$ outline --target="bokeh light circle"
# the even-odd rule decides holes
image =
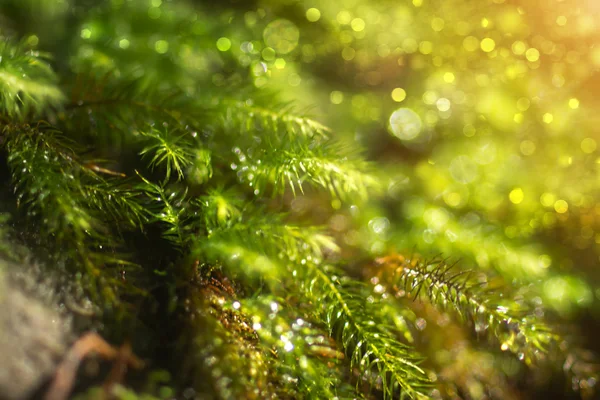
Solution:
[[[460,155],[452,160],[449,167],[449,171],[451,175],[457,182],[465,184],[471,183],[477,179],[478,175],[478,168],[475,162],[469,157],[465,155]]]
[[[278,54],[287,54],[294,50],[298,44],[300,33],[295,24],[288,20],[284,19],[278,19],[269,23],[265,28],[263,32],[263,38],[266,45],[274,49]]]
[[[414,139],[420,135],[422,128],[422,122],[420,117],[414,110],[407,108],[399,108],[390,115],[389,122],[389,131],[395,136],[400,139],[409,141]]]

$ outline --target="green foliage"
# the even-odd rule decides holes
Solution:
[[[182,363],[183,373],[198,393],[214,393],[221,399],[237,399],[243,397],[261,399],[277,398],[276,393],[279,389],[271,382],[273,378],[269,363],[269,353],[261,351],[256,333],[250,326],[250,321],[247,316],[224,306],[226,301],[231,301],[232,294],[222,289],[223,283],[214,277],[210,277],[205,281],[188,287],[185,292],[186,299],[185,308],[181,310],[186,328],[185,339],[190,342],[180,351],[191,351],[191,356],[182,361],[178,359],[176,361]],[[210,380],[205,379],[207,375],[212,376]]]
[[[0,214],[0,254],[10,259],[12,254],[12,249],[11,251],[12,245],[9,239],[9,230],[7,224],[10,219],[10,214]]]
[[[255,189],[255,193],[263,193],[268,183],[272,185],[274,193],[281,194],[289,187],[293,194],[304,192],[303,185],[307,183],[324,188],[333,196],[340,197],[346,200],[353,196],[366,199],[368,190],[377,186],[376,180],[370,175],[362,172],[368,170],[367,164],[359,159],[348,157],[338,157],[343,153],[338,146],[323,144],[316,150],[302,145],[288,150],[285,146],[270,146],[254,156],[248,156],[240,150],[236,150],[240,163],[240,170],[242,179]]]
[[[157,223],[161,225],[162,236],[177,246],[183,246],[186,239],[184,233],[184,224],[186,216],[186,210],[182,203],[185,197],[185,193],[179,195],[175,192],[168,192],[162,185],[154,183],[150,181],[138,174],[143,183],[136,185],[139,192],[145,194],[149,203],[146,209],[151,215],[150,223]]]
[[[244,311],[252,316],[253,327],[257,332],[266,351],[273,351],[275,355],[272,361],[277,372],[282,376],[284,389],[291,394],[308,398],[356,398],[361,395],[353,390],[351,385],[344,382],[342,361],[345,355],[338,350],[328,337],[326,331],[315,326],[311,322],[299,317],[294,318],[293,310],[285,306],[285,300],[264,296],[259,299],[251,299],[244,302],[241,306]]]
[[[111,395],[120,400],[165,400],[173,397],[174,391],[168,384],[171,380],[170,374],[166,371],[162,370],[156,370],[149,373],[147,381],[144,388],[138,392],[130,388],[118,384],[113,387],[111,391]],[[107,393],[100,387],[92,387],[85,392],[74,396],[75,400],[84,399],[91,400],[102,399]]]
[[[427,397],[430,381],[424,369],[419,366],[422,358],[415,349],[395,339],[394,330],[386,320],[386,315],[381,313],[377,303],[366,299],[366,287],[350,280],[338,277],[335,269],[328,268],[324,270],[315,269],[313,278],[307,283],[306,292],[315,305],[321,305],[320,318],[328,327],[333,337],[340,341],[349,356],[352,368],[358,368],[367,378],[372,380],[371,372],[381,379],[381,390],[386,399],[396,397],[399,393],[401,398],[422,398]]]
[[[4,127],[5,145],[9,154],[7,161],[12,171],[16,191],[21,205],[29,208],[28,213],[33,216],[43,211],[48,212],[44,221],[49,233],[57,236],[59,240],[70,240],[81,244],[88,235],[97,238],[101,236],[102,225],[81,200],[81,187],[86,183],[90,184],[98,180],[95,173],[80,162],[71,142],[50,126],[42,124],[37,127],[10,125]],[[70,174],[65,178],[65,173]]]
[[[232,131],[234,127],[240,130],[240,134],[246,134],[256,130],[262,131],[266,133],[275,133],[274,137],[284,139],[293,139],[298,137],[319,138],[327,137],[331,130],[317,121],[310,118],[294,114],[288,107],[278,107],[268,103],[268,108],[256,105],[251,102],[229,101],[223,103],[227,108],[227,117],[225,122],[229,124]]]
[[[161,164],[165,164],[166,173],[165,174],[165,181],[169,181],[172,171],[176,172],[178,180],[184,179],[184,170],[192,161],[192,145],[184,142],[187,135],[185,134],[170,133],[166,132],[163,133],[153,128],[148,132],[142,132],[142,135],[150,139],[151,143],[140,152],[141,156],[152,155],[149,165],[151,169]]]
[[[143,207],[140,201],[141,193],[126,182],[122,182],[118,179],[114,180],[100,180],[82,187],[85,193],[86,203],[89,207],[97,212],[101,212],[109,223],[120,225],[125,229],[133,229],[142,227],[149,219],[149,214],[147,209]]]
[[[65,98],[57,85],[57,77],[48,62],[49,55],[40,52],[26,49],[24,43],[18,44],[5,40],[0,43],[0,98],[3,114],[13,119],[24,119],[27,114],[31,113],[38,114],[51,108],[60,106]]]
[[[516,27],[526,14],[498,1],[479,12],[466,2],[416,1],[393,5],[388,2],[296,2],[102,1],[10,1],[0,4],[0,179],[0,253],[9,258],[24,245],[51,270],[70,277],[95,302],[97,329],[113,342],[128,340],[151,367],[112,386],[112,395],[120,399],[156,399],[199,395],[212,399],[387,399],[541,397],[560,368],[582,396],[591,396],[599,375],[596,361],[576,338],[584,317],[596,321],[592,275],[597,262],[597,177],[592,171],[596,141],[590,138],[565,139],[565,152],[534,137],[558,138],[564,128],[553,126],[547,133],[528,112],[545,109],[541,78],[507,87],[523,68],[545,72],[537,63],[562,45],[530,37]],[[455,266],[444,260],[414,261],[394,252],[412,247],[465,259]],[[541,183],[527,172],[512,178],[516,169],[550,168],[555,178]],[[94,385],[78,395],[85,399],[105,395]],[[546,126],[563,114],[546,110],[540,117]],[[553,66],[553,85],[560,83],[564,64]],[[507,21],[494,19],[496,9],[508,13]],[[581,106],[575,97],[568,102],[571,111]],[[315,104],[319,113],[303,112]],[[561,241],[567,233],[578,239]],[[154,372],[168,370],[167,379]]]
[[[416,299],[420,294],[443,309],[450,309],[464,321],[469,323],[477,334],[489,334],[498,342],[503,351],[509,350],[529,364],[544,356],[551,346],[557,346],[561,339],[545,324],[532,316],[532,310],[527,308],[522,302],[511,300],[484,288],[481,282],[474,282],[468,279],[469,271],[457,271],[454,264],[448,264],[446,260],[419,261],[402,259],[400,265],[394,264],[393,274],[385,282],[393,287],[402,288],[405,293],[409,293]],[[382,268],[390,268],[384,264]]]
[[[198,243],[196,252],[204,259],[212,263],[221,262],[230,267],[234,273],[241,273],[252,276],[274,279],[289,274],[291,264],[296,263],[306,263],[308,259],[318,261],[323,259],[323,250],[336,252],[337,246],[331,239],[313,227],[303,227],[286,224],[280,216],[270,214],[267,219],[259,215],[243,219],[224,226],[208,226],[208,235]]]

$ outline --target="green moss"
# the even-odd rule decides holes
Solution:
[[[574,332],[594,334],[597,323],[598,191],[593,114],[598,101],[572,88],[593,80],[599,55],[569,42],[593,43],[585,13],[555,6],[559,16],[534,17],[548,6],[497,1],[477,5],[459,0],[398,2],[279,1],[221,2],[140,0],[80,1],[10,1],[0,3],[0,257],[7,260],[1,280],[0,351],[38,354],[32,342],[44,342],[57,350],[36,376],[22,381],[0,378],[0,397],[21,397],[52,377],[54,365],[76,338],[92,328],[116,346],[128,342],[147,367],[116,378],[106,361],[96,379],[79,378],[75,391],[82,400],[102,397],[102,378],[113,385],[111,395],[120,399],[269,399],[480,397],[542,397],[559,375],[585,396],[593,395],[599,369]],[[411,246],[422,252],[464,259],[455,265],[438,258],[409,257]],[[69,321],[61,331],[47,325],[49,319]],[[561,27],[573,19],[582,26],[567,34]],[[11,367],[26,359],[20,354],[11,358]],[[487,365],[469,368],[467,361]]]

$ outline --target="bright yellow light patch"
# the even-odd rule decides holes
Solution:
[[[359,32],[364,30],[366,25],[363,19],[359,18],[354,18],[351,22],[351,27],[354,31]]]
[[[589,58],[593,65],[596,65],[594,66],[599,67],[600,65],[600,47],[596,47],[589,50]]]
[[[449,83],[453,83],[455,80],[455,75],[451,72],[446,72],[443,78],[445,82]]]
[[[275,68],[280,69],[284,69],[286,65],[286,63],[285,59],[281,58],[277,58],[274,63]]]
[[[333,209],[338,210],[341,208],[341,201],[338,199],[334,199],[331,201],[331,205]]]
[[[522,189],[520,188],[515,188],[509,193],[509,197],[510,201],[514,204],[519,204],[523,201],[524,197],[524,193]]]
[[[508,92],[505,92],[493,90],[484,90],[477,100],[476,109],[479,113],[483,114],[488,121],[495,127],[502,130],[511,129],[514,125],[514,121],[515,115],[518,111],[515,105],[515,101]],[[475,79],[482,84],[489,82],[489,79],[478,79],[479,77]]]
[[[431,26],[434,31],[439,32],[443,30],[445,25],[445,21],[442,18],[436,17],[437,18],[433,18],[431,22]]]
[[[164,54],[168,51],[169,47],[169,43],[167,41],[163,40],[159,40],[155,42],[155,51],[160,54]]]
[[[457,207],[461,204],[462,198],[460,194],[455,192],[450,192],[448,193],[444,193],[443,197],[445,202],[450,206],[453,207]]]
[[[344,98],[344,96],[342,92],[338,91],[332,91],[330,94],[330,99],[331,103],[336,104],[340,104],[343,102]]]
[[[522,36],[526,23],[521,13],[517,9],[507,8],[502,8],[502,11],[498,10],[499,11],[498,15],[494,15],[494,19],[489,21],[491,26],[494,22],[498,22],[498,27],[500,31],[506,34],[514,35],[518,36]],[[494,1],[498,4],[498,0]],[[492,28],[489,25],[488,28]]]
[[[543,206],[548,207],[552,207],[556,201],[556,197],[554,194],[546,192],[540,197],[540,201]]]
[[[418,114],[409,108],[399,108],[390,115],[389,122],[389,131],[395,136],[400,139],[409,141],[415,139],[421,133],[422,127],[422,121]]]
[[[318,21],[321,17],[321,11],[316,8],[309,8],[306,12],[306,17],[308,21],[313,22],[314,22]]]
[[[549,113],[545,113],[543,116],[543,121],[547,124],[551,124],[553,122],[554,118],[553,114]]]
[[[581,148],[584,153],[589,154],[593,153],[597,148],[597,144],[595,140],[591,138],[585,138],[581,143]]]
[[[568,203],[564,200],[559,200],[555,202],[554,207],[555,211],[558,213],[566,213],[568,210]]]
[[[580,103],[578,99],[574,98],[571,98],[569,101],[569,106],[571,109],[575,109],[579,108]]]
[[[539,50],[538,50],[534,48],[531,48],[527,50],[525,54],[528,61],[533,62],[535,62],[539,60],[540,54]]]
[[[337,22],[343,25],[346,25],[350,23],[352,18],[351,19],[351,14],[347,11],[343,10],[338,13],[336,17]]]
[[[515,41],[512,45],[512,50],[515,55],[520,55],[524,54],[527,48],[526,44],[524,42],[520,41]]]
[[[404,89],[400,88],[396,88],[392,90],[391,95],[392,99],[396,102],[402,102],[406,97],[406,92]]]
[[[558,16],[556,20],[557,25],[562,26],[566,25],[567,21],[567,19],[566,17],[561,15],[562,16]]]
[[[495,48],[496,44],[494,40],[490,38],[484,38],[481,42],[480,47],[481,45],[481,49],[485,52],[492,52]]]
[[[433,48],[433,43],[429,41],[422,41],[419,45],[419,51],[423,54],[429,54],[432,52]]]
[[[231,40],[225,37],[222,37],[218,39],[216,43],[217,49],[222,52],[228,51],[231,47]]]
[[[522,123],[524,119],[524,115],[521,113],[516,113],[514,116],[514,122],[520,124]]]
[[[564,154],[560,156],[558,161],[560,166],[565,167],[567,167],[573,164],[573,157],[567,154]]]
[[[449,99],[445,98],[441,98],[436,101],[436,107],[437,107],[439,111],[445,112],[451,109],[451,103]]]

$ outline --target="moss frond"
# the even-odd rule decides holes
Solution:
[[[18,261],[22,258],[18,253],[18,249],[15,248],[15,244],[11,241],[10,237],[12,230],[9,225],[9,222],[12,216],[8,213],[0,212],[0,255],[5,258],[9,260]]]
[[[430,231],[434,240],[433,244],[421,242],[411,243],[406,242],[405,247],[409,248],[417,244],[420,249],[429,248],[433,252],[453,253],[456,257],[463,256],[476,261],[481,269],[493,268],[507,280],[516,279],[523,282],[530,282],[545,277],[549,271],[540,261],[542,250],[539,246],[532,243],[518,243],[507,240],[500,226],[485,221],[475,224],[466,219],[460,219],[456,213],[447,207],[441,207],[430,204],[426,204],[422,213],[409,216],[413,221],[415,231],[429,229],[431,220],[439,215],[447,222],[442,226],[436,226]],[[483,238],[478,246],[471,246],[470,239],[474,237]],[[446,230],[453,233],[450,235],[445,235]],[[407,233],[403,236],[409,237],[411,233]]]
[[[402,290],[416,298],[423,296],[437,306],[451,310],[461,318],[471,324],[477,334],[486,334],[498,342],[502,351],[510,351],[525,363],[530,364],[543,357],[549,350],[551,346],[557,346],[560,337],[521,303],[502,296],[499,292],[495,293],[482,287],[481,283],[468,280],[468,271],[455,270],[455,264],[449,264],[444,260],[422,260],[406,258],[399,256],[379,258],[378,262],[388,273],[388,277],[383,280],[397,290]]]
[[[284,223],[282,219],[275,216],[263,217],[255,216],[245,218],[235,223],[223,226],[209,226],[207,237],[197,241],[194,253],[211,263],[224,263],[232,272],[256,276],[267,277],[271,279],[284,276],[290,272],[290,263],[303,263],[322,259],[324,250],[330,252],[336,252],[338,248],[331,238],[312,227],[302,227]]]
[[[367,199],[367,193],[377,190],[378,182],[371,173],[370,164],[356,158],[353,151],[349,151],[338,144],[312,144],[294,143],[287,146],[263,146],[259,149],[253,149],[246,152],[238,148],[234,150],[239,159],[238,175],[242,183],[247,183],[255,190],[255,194],[263,194],[271,187],[274,194],[282,194],[288,188],[294,195],[303,193],[305,184],[322,188],[328,191],[330,195],[346,200],[357,197],[363,199]]]
[[[184,248],[186,244],[190,239],[186,234],[187,232],[186,220],[188,216],[186,192],[182,193],[166,189],[163,185],[152,182],[138,173],[137,173],[142,182],[136,185],[136,189],[145,195],[146,199],[146,207],[150,214],[150,218],[149,223],[158,223],[161,227],[162,236],[179,248]]]
[[[217,399],[277,399],[269,358],[261,349],[256,335],[247,316],[237,310],[224,306],[235,301],[235,294],[226,292],[221,289],[222,283],[215,277],[188,286],[184,295],[186,299],[184,309],[181,310],[186,325],[185,342],[179,345],[186,347],[181,349],[190,355],[184,360],[175,360],[190,385],[199,393],[205,394]]]
[[[134,184],[131,180],[115,179],[100,181],[83,185],[83,189],[86,203],[89,207],[96,210],[103,215],[105,222],[123,226],[129,229],[142,229],[143,225],[149,222],[150,216],[148,211],[142,203],[142,193],[134,188]]]
[[[85,126],[97,136],[112,140],[119,144],[129,142],[135,139],[137,133],[143,132],[153,137],[158,133],[147,127],[151,120],[159,124],[166,124],[173,129],[189,125],[193,127],[199,126],[199,122],[206,114],[205,107],[202,107],[202,99],[196,100],[176,87],[170,86],[158,88],[151,85],[142,78],[130,77],[119,77],[117,72],[98,74],[79,74],[71,86],[69,103],[65,105],[65,113],[61,122],[68,128]],[[153,139],[173,140],[159,131],[160,135]]]
[[[115,252],[120,245],[118,237],[113,234],[107,222],[114,218],[115,213],[127,213],[133,209],[141,210],[127,199],[116,199],[118,192],[111,192],[109,196],[116,197],[110,207],[104,207],[107,203],[106,194],[101,190],[105,183],[95,172],[79,159],[76,152],[77,146],[48,124],[41,123],[35,127],[27,125],[6,125],[3,130],[6,140],[4,145],[9,155],[7,161],[12,173],[12,183],[17,196],[18,206],[26,210],[26,217],[41,228],[48,245],[65,246],[65,251],[61,253],[61,259],[69,260],[70,265],[78,271],[85,272],[83,281],[96,299],[103,298],[109,305],[117,302],[118,292],[123,285],[116,275],[112,276],[100,270],[110,270],[110,266],[126,269],[134,265]],[[132,292],[138,291],[131,288]]]
[[[329,338],[326,331],[317,327],[310,321],[294,314],[287,300],[270,296],[264,296],[260,298],[250,299],[241,302],[241,310],[252,316],[252,325],[258,335],[267,354],[272,354],[272,361],[273,366],[283,378],[282,386],[285,391],[294,396],[315,399],[350,398],[363,398],[352,387],[344,382],[344,354],[337,348],[335,343]]]
[[[29,215],[44,214],[44,224],[49,233],[63,239],[83,242],[86,237],[102,237],[100,222],[82,202],[80,195],[84,182],[98,182],[95,173],[79,162],[72,143],[49,125],[41,125],[37,127],[11,125],[4,128],[4,133],[7,137],[5,145],[9,153],[8,162],[13,174],[13,182],[21,205],[27,206]]]
[[[306,294],[314,304],[319,306],[321,320],[328,326],[331,335],[339,340],[351,360],[351,368],[358,368],[366,379],[370,380],[372,386],[376,386],[371,373],[380,379],[380,388],[386,400],[398,397],[416,399],[427,398],[431,383],[426,371],[419,365],[423,359],[414,348],[398,341],[390,324],[381,313],[376,302],[367,301],[365,293],[367,287],[343,277],[341,271],[322,269],[316,266],[311,266],[313,276],[305,288]]]
[[[210,189],[206,195],[199,197],[196,201],[198,207],[202,208],[203,221],[206,228],[210,230],[225,226],[230,226],[240,221],[242,217],[243,197],[238,193],[233,190],[225,190],[221,188]]]
[[[206,398],[223,399],[353,399],[496,398],[537,397],[560,365],[572,387],[591,397],[599,381],[597,361],[582,349],[595,335],[574,327],[598,321],[597,268],[600,238],[597,167],[598,144],[593,132],[593,97],[577,89],[596,72],[599,56],[582,57],[586,46],[571,49],[564,25],[579,19],[577,10],[528,24],[541,2],[522,2],[522,10],[499,0],[484,6],[458,0],[426,2],[409,7],[384,2],[311,0],[311,8],[299,1],[6,0],[0,3],[0,185],[0,259],[20,257],[20,245],[49,272],[60,272],[93,306],[78,310],[115,343],[130,338],[136,352],[154,367],[173,373],[164,385],[143,388],[152,379],[148,370],[127,377],[108,397]],[[369,262],[397,246],[463,257],[476,269],[473,276],[443,260],[386,256]],[[416,25],[408,37],[391,34],[408,21]],[[590,43],[589,29],[579,30],[573,43]],[[519,29],[500,22],[518,17]],[[580,69],[562,68],[578,61]]]
[[[144,137],[148,138],[150,142],[139,154],[143,157],[147,156],[151,158],[149,162],[149,166],[152,170],[158,166],[163,166],[165,170],[165,182],[169,181],[172,171],[176,172],[178,180],[184,179],[184,170],[191,164],[193,157],[193,145],[190,139],[189,133],[173,132],[165,131],[163,132],[151,126],[148,130],[140,132]]]
[[[48,62],[49,55],[31,50],[26,50],[24,43],[18,44],[5,40],[0,42],[0,101],[3,112],[11,118],[22,119],[30,113],[39,114],[42,110],[46,110],[51,107],[57,107],[63,102],[64,98],[62,91],[57,86],[58,79]]]
[[[316,120],[296,114],[290,111],[288,107],[275,107],[271,103],[268,108],[255,105],[253,101],[239,101],[227,100],[221,102],[225,108],[225,112],[221,114],[223,124],[229,132],[238,132],[242,135],[251,134],[257,132],[265,132],[274,133],[283,139],[293,139],[299,137],[303,137],[315,139],[324,139],[330,136],[330,129]]]

